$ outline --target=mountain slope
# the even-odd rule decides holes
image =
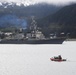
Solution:
[[[44,18],[40,20],[38,20],[38,23],[41,28],[42,26],[43,32],[45,32],[47,34],[53,33],[57,32],[58,33],[64,32],[65,34],[70,33],[71,38],[72,37],[76,37],[76,4],[73,4],[65,6],[59,10],[55,13]]]
[[[20,6],[15,3],[10,4],[6,2],[7,3],[1,3],[0,8],[0,26],[3,27],[1,26],[5,27],[9,26],[7,24],[11,25],[15,25],[20,26],[20,24],[23,25],[24,24],[24,20],[26,24],[24,25],[27,25],[27,21],[29,21],[30,17],[33,16],[34,16],[39,19],[39,18],[43,18],[50,14],[52,14],[59,10],[61,7],[58,7],[54,5],[50,5],[45,3],[41,4],[36,4],[28,6],[24,6],[23,4],[21,5]],[[7,19],[5,22],[5,17]],[[10,17],[10,20],[7,18]],[[10,21],[11,19],[12,21],[13,22]],[[21,21],[16,21],[19,20]]]
[[[72,4],[74,5],[70,5],[65,7],[61,9],[53,15],[51,19],[52,19],[52,22],[54,22],[67,25],[76,25],[76,4]]]
[[[33,16],[38,17],[40,17],[38,18],[46,16],[50,14],[52,14],[61,8],[54,5],[50,5],[45,3],[40,4],[36,4],[24,7],[26,6],[23,5],[19,6],[15,4],[9,5],[7,2],[6,4],[2,4],[0,7],[1,11],[0,9],[0,15],[4,14],[3,15],[5,14],[3,13],[8,14],[16,14],[17,15],[18,14],[22,16],[26,16],[24,17],[29,16],[35,15]]]
[[[66,33],[70,33],[70,37],[76,38],[76,4],[72,4],[72,5],[67,6],[63,8],[53,15],[50,20],[52,21],[50,22],[57,24],[61,27],[61,31],[64,31]]]

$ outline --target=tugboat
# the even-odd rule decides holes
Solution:
[[[14,37],[14,39],[10,39],[10,40],[2,40],[2,41],[0,41],[1,44],[62,44],[66,38],[63,38],[63,37],[57,37],[56,34],[51,36],[52,37],[46,38],[42,32],[42,31],[39,30],[39,28],[37,27],[37,24],[34,18],[34,17],[32,17],[32,22],[29,28],[30,29],[30,32],[29,33],[26,33],[26,36],[25,37],[22,37],[23,36],[23,34],[17,34],[16,37]],[[20,36],[21,38],[19,38]],[[20,35],[21,35],[21,36]]]

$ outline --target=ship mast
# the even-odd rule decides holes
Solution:
[[[32,16],[32,20],[30,28],[30,30],[36,31],[37,29],[37,23],[34,18],[34,16]]]
[[[35,17],[34,16],[31,17],[32,18],[32,22],[31,22],[30,30],[33,32],[31,34],[33,34],[33,37],[36,37],[36,31],[37,31],[37,22],[35,21]],[[32,35],[31,35],[32,36]]]

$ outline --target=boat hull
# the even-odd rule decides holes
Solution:
[[[58,59],[50,58],[51,61],[55,61],[59,62],[66,61],[66,59]]]
[[[41,40],[16,40],[18,39],[14,40],[4,40],[0,41],[0,44],[62,44],[64,42],[65,38],[59,38],[55,39],[49,39],[43,40],[45,39]]]

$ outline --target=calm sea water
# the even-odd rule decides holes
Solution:
[[[7,44],[3,45],[2,43],[0,46],[0,75],[76,75],[76,42],[74,41],[68,41],[66,42],[62,43],[64,44],[53,45],[55,44],[45,45],[24,45],[26,44],[22,45],[18,45],[14,44],[14,45],[9,44],[9,45]],[[62,55],[63,59],[64,58],[68,60],[65,62],[54,62],[50,60],[51,57],[56,56],[58,55]]]

